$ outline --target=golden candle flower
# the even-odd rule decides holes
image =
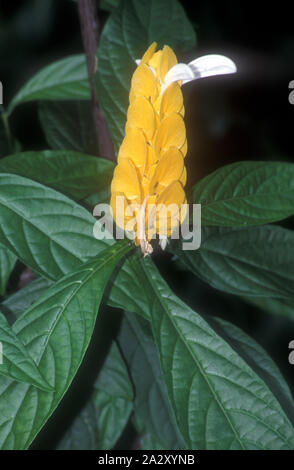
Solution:
[[[167,46],[155,53],[156,43],[152,43],[144,55],[132,78],[125,132],[125,137],[118,152],[118,163],[115,169],[111,189],[112,194],[111,205],[115,221],[125,230],[135,209],[136,217],[133,229],[136,234],[135,243],[141,246],[142,252],[146,254],[152,252],[150,241],[153,235],[161,233],[161,216],[166,217],[165,208],[174,203],[180,210],[181,204],[186,202],[184,188],[186,181],[186,170],[184,164],[184,158],[187,152],[186,130],[183,118],[184,114],[183,98],[179,82],[173,82],[164,89],[164,79],[169,70],[177,63],[177,59],[171,48]],[[179,222],[178,214],[167,214],[166,236],[170,235],[172,230]],[[120,219],[116,210],[116,196],[122,196],[125,202],[124,209],[124,217]],[[131,205],[133,209],[128,213],[127,207]],[[157,215],[152,218],[155,206]]]
[[[111,206],[113,217],[119,227],[133,233],[136,245],[140,245],[144,255],[152,253],[151,240],[156,234],[160,235],[162,248],[166,239],[180,225],[185,215],[181,209],[186,200],[184,188],[186,183],[186,170],[184,162],[187,151],[186,131],[184,121],[184,106],[181,85],[191,80],[211,75],[234,72],[235,65],[228,59],[222,56],[212,55],[206,56],[186,64],[179,64],[173,51],[168,45],[156,52],[157,43],[153,43],[144,54],[132,77],[124,139],[118,152],[118,163],[115,169],[111,187]],[[118,208],[117,201],[119,196],[123,203]]]

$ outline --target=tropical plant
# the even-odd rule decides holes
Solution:
[[[95,204],[110,202],[111,190],[133,196],[141,183],[135,164],[125,163],[122,147],[133,74],[149,66],[143,61],[137,69],[136,62],[155,40],[161,49],[167,44],[179,57],[196,46],[195,32],[178,0],[107,0],[103,2],[111,11],[101,34],[94,76],[89,54],[66,57],[43,68],[24,85],[1,114],[12,153],[0,159],[0,287],[3,297],[0,306],[0,339],[4,361],[0,366],[0,449],[28,449],[50,419],[54,419],[70,394],[86,389],[84,402],[58,444],[59,449],[113,449],[129,423],[133,425],[143,449],[294,449],[294,410],[291,392],[279,369],[265,350],[250,336],[216,312],[195,311],[173,292],[162,275],[155,242],[153,255],[145,238],[143,246],[128,239],[117,240],[108,233],[100,240],[93,236]],[[201,205],[202,240],[200,248],[194,251],[182,250],[182,239],[167,242],[168,261],[179,273],[190,271],[195,296],[205,283],[220,291],[275,314],[283,313],[293,320],[294,262],[294,232],[275,223],[294,214],[294,165],[286,162],[242,161],[224,166],[197,182],[185,196],[182,187],[185,181],[183,158],[185,136],[179,132],[179,143],[174,137],[184,120],[181,116],[171,122],[172,155],[167,155],[151,184],[163,191],[170,183],[174,184],[171,198],[179,204],[185,201]],[[39,116],[50,150],[23,152],[8,128],[11,117],[22,104],[34,100],[40,101]],[[18,260],[34,273],[34,280],[20,290],[5,295],[7,282]],[[112,146],[98,133],[105,116],[116,155],[121,152],[115,178]],[[138,156],[142,134],[129,130],[133,139],[124,150]],[[90,101],[95,93],[101,109],[93,125]],[[76,125],[81,109],[87,106],[88,120],[81,128]],[[175,81],[165,105],[171,105],[181,87]],[[144,101],[144,120],[151,104]],[[136,123],[140,117],[140,109],[132,115]],[[178,103],[178,109],[172,111],[180,115],[183,102]],[[171,159],[173,172],[168,173]]]

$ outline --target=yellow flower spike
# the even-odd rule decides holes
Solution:
[[[125,130],[127,135],[129,128],[137,128],[142,129],[148,140],[152,139],[155,130],[156,120],[155,113],[151,103],[143,96],[137,98],[130,104],[127,115],[127,121]]]
[[[111,187],[112,194],[111,203],[114,218],[119,225],[133,233],[135,245],[140,246],[144,256],[153,252],[150,242],[153,235],[161,235],[160,246],[164,249],[167,238],[183,221],[187,214],[186,198],[184,188],[188,174],[183,162],[187,151],[187,143],[185,126],[183,118],[185,112],[181,87],[185,83],[205,77],[236,72],[236,66],[233,61],[224,56],[211,54],[191,61],[189,64],[179,63],[172,49],[168,45],[156,52],[157,43],[152,43],[141,59],[136,61],[138,66],[132,78],[129,98],[130,102],[125,129],[126,135],[119,150],[118,164],[115,170]],[[115,207],[116,195],[122,196],[122,210]],[[135,208],[135,217],[131,217],[132,209]]]
[[[160,50],[153,54],[153,56],[149,59],[148,64],[155,72],[157,77],[160,78],[160,65],[161,61],[162,51]]]
[[[118,163],[120,163],[122,159],[126,158],[132,161],[133,163],[140,171],[143,174],[145,170],[147,155],[147,145],[146,140],[143,133],[141,129],[130,127],[122,143],[118,155]]]
[[[161,121],[158,128],[155,139],[155,151],[161,154],[165,150],[172,146],[175,147],[180,148],[184,145],[186,138],[186,133],[185,126],[182,116],[176,113],[172,113]]]
[[[170,225],[170,221],[173,217],[179,219],[181,205],[185,203],[186,199],[184,189],[179,181],[174,181],[170,185],[163,190],[159,196],[151,196],[153,203],[153,207],[151,201],[149,205],[150,219],[151,223],[156,215],[156,224],[159,221],[164,221],[167,214],[168,218],[168,225]],[[169,205],[171,207],[171,211],[167,210]]]
[[[179,180],[179,182],[182,184],[183,188],[186,184],[187,178],[187,170],[185,166],[184,166],[182,174]]]
[[[166,206],[170,205],[171,204],[175,204],[179,206],[184,203],[184,202],[186,198],[185,193],[183,187],[179,181],[174,181],[167,187],[166,187],[164,191],[160,194],[156,200],[156,204],[162,204]]]
[[[146,63],[148,63],[151,58],[154,54],[157,46],[157,43],[155,42],[153,42],[146,51],[143,56],[141,60],[141,62]]]
[[[167,46],[155,53],[156,43],[153,43],[147,50],[133,75],[129,97],[130,102],[125,129],[126,134],[119,151],[118,158],[118,164],[115,170],[111,189],[112,193],[111,204],[114,219],[125,229],[132,224],[131,230],[134,234],[134,241],[136,245],[141,247],[144,256],[152,253],[151,239],[157,234],[167,237],[181,224],[181,205],[187,203],[184,188],[186,180],[186,171],[184,165],[184,157],[187,150],[186,131],[183,119],[184,111],[183,98],[181,90],[181,81],[172,79],[171,83],[165,82],[165,76],[177,63],[177,59],[171,48]],[[123,195],[123,223],[114,207],[116,195]],[[127,211],[132,209],[135,203],[136,219],[129,216]]]
[[[155,101],[159,94],[160,90],[158,81],[148,65],[144,63],[140,63],[133,75],[131,83],[130,100],[130,104],[136,97],[143,96],[151,102]]]
[[[163,50],[162,51],[160,63],[160,71],[159,69],[160,79],[163,83],[165,76],[170,69],[178,63],[176,56],[173,51],[169,46],[164,46]]]
[[[163,154],[159,162],[156,166],[152,179],[150,183],[149,190],[150,194],[159,193],[168,186],[174,181],[180,180],[183,173],[184,165],[184,160],[182,155],[180,151],[176,147],[172,147],[163,153]]]
[[[182,217],[181,212],[181,205],[185,203],[186,201],[185,193],[182,186],[178,181],[175,181],[165,189],[156,200],[156,206],[157,210],[156,215],[156,233],[163,235],[170,236],[171,232],[178,226],[180,221]]]
[[[124,202],[123,207],[124,213],[125,215],[125,210],[127,205],[127,201],[123,193],[113,192],[112,191],[110,203],[111,213],[112,216],[118,226],[123,229],[125,228],[125,216],[120,218],[119,207],[117,212],[117,196],[121,196],[123,198]]]
[[[148,169],[149,170],[159,159],[159,156],[157,155],[153,146],[154,145],[148,144],[147,145],[147,165],[148,167],[146,172],[150,177]]]
[[[158,117],[159,119],[160,117],[160,111],[161,103],[163,95],[161,94],[160,93],[156,100],[151,104],[153,104],[154,110],[155,110]]]
[[[183,114],[184,110],[183,101],[183,97],[180,85],[176,82],[173,82],[167,89],[163,94],[161,98],[160,109],[160,118],[162,119],[170,114],[175,113]]]
[[[153,42],[140,60],[135,61],[138,66],[132,78],[129,98],[130,102],[125,129],[126,134],[119,151],[118,164],[115,170],[111,187],[112,194],[111,205],[113,216],[119,226],[133,233],[135,245],[140,246],[144,256],[152,253],[151,238],[156,234],[161,236],[160,245],[164,250],[167,238],[184,220],[187,214],[186,198],[184,188],[188,174],[183,162],[187,151],[186,131],[183,117],[185,113],[181,86],[193,80],[205,77],[236,72],[236,66],[233,61],[224,56],[212,54],[193,60],[188,64],[179,63],[172,49],[168,45],[156,52],[157,43]],[[116,196],[122,196],[122,208],[116,208]]]
[[[183,155],[183,157],[185,157],[187,153],[187,139],[186,139],[183,145],[180,149]]]
[[[116,222],[116,223],[121,229],[125,230],[127,224],[133,216],[129,215],[128,216],[127,210],[129,203],[126,198],[124,194],[119,192],[113,192],[111,198],[110,204],[112,215],[112,216]],[[117,197],[121,197],[120,198],[119,202],[117,201]]]
[[[185,110],[184,105],[183,105],[179,112],[179,113],[184,119],[185,114]]]
[[[111,186],[111,193],[123,193],[128,200],[136,200],[141,201],[141,188],[136,169],[134,165],[131,160],[127,159],[122,159],[120,163],[116,166]]]

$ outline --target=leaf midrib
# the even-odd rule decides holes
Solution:
[[[164,396],[161,384],[156,376],[155,372],[154,374],[154,369],[152,361],[149,360],[149,357],[146,351],[144,342],[140,342],[139,334],[138,336],[137,331],[133,326],[127,317],[128,316],[125,316],[126,320],[136,337],[139,344],[144,352],[144,357],[145,355],[146,360],[150,367],[151,372],[152,370],[152,375],[155,379],[158,388],[160,392],[160,395],[166,409],[167,415],[171,420],[170,411],[167,406],[166,399],[166,397]],[[175,436],[177,436],[177,430],[175,430]],[[155,436],[153,432],[151,433]]]
[[[157,290],[157,288],[154,284],[149,278],[147,272],[146,274],[146,269],[143,264],[143,269],[147,278],[148,282],[155,294],[158,301],[161,306],[162,310],[167,312],[169,319],[176,331],[178,331],[179,336],[182,342],[185,346],[188,351],[196,365],[196,366],[203,377],[220,408],[237,439],[241,446],[243,450],[246,450],[241,440],[230,419],[227,415],[214,389],[204,371],[202,367],[197,360],[190,347],[190,345],[185,342],[182,332],[178,329],[174,321],[173,317],[169,311],[169,307],[165,308],[164,304],[162,304],[162,299],[160,294]]]
[[[42,230],[38,225],[32,223],[32,219],[29,219],[23,214],[13,205],[5,204],[4,200],[0,198],[0,204],[10,211],[15,213],[22,221],[24,221],[35,229],[39,231],[42,235],[44,237],[50,242],[54,242],[58,246],[61,248],[71,256],[78,260],[80,265],[83,261],[83,259],[79,257],[64,246],[58,241],[53,238],[49,237],[47,233]],[[41,274],[54,281],[56,281],[56,277],[54,277],[43,271],[39,269],[35,265],[34,269]],[[17,253],[13,245],[11,245],[12,247],[11,249],[17,257],[21,258],[19,253]],[[23,258],[22,256],[22,261],[27,262]],[[19,197],[15,200],[19,201]],[[81,218],[79,215],[75,217]],[[57,201],[54,199],[55,203]],[[35,261],[33,257],[31,258]],[[65,273],[61,273],[61,275]]]
[[[61,395],[59,395],[57,403],[55,402],[53,409],[50,406],[50,410],[46,414],[45,418],[42,420],[42,424],[32,433],[32,428],[29,436],[24,444],[24,447],[27,448],[31,443],[40,430],[50,417],[53,413],[67,391],[69,387],[70,383],[67,383],[66,387]],[[72,298],[84,284],[88,281],[90,277],[96,274],[98,270],[104,266],[107,263],[114,257],[115,257],[123,251],[126,250],[126,246],[122,244],[122,247],[115,251],[108,257],[107,257],[103,263],[98,265],[97,269],[92,269],[82,284],[81,282],[78,287],[68,301],[66,305],[72,300]],[[49,339],[52,335],[52,333],[57,323],[57,319],[53,324],[53,328],[50,329],[51,333],[47,335],[46,345],[48,345]],[[39,364],[42,358],[45,351],[45,346],[41,355],[37,363]],[[12,429],[17,415],[12,419],[11,429]],[[63,308],[58,315],[58,322],[62,312],[65,311],[64,310]],[[23,402],[27,395],[28,389],[24,395]],[[83,358],[83,355],[82,356],[79,363],[80,365]],[[34,418],[34,422],[36,417],[37,413],[36,411]],[[17,320],[14,325],[16,325],[19,320]],[[39,396],[39,393],[37,393],[37,400]],[[54,392],[45,392],[52,394]],[[78,364],[77,370],[79,366]]]

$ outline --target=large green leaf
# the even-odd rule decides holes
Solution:
[[[267,384],[273,393],[277,398],[281,404],[287,415],[291,418],[293,423],[294,417],[294,413],[293,398],[289,387],[276,364],[274,362],[264,349],[251,337],[239,328],[231,323],[219,318],[214,318],[212,325],[216,324],[219,328],[218,332],[220,333],[243,358]]]
[[[93,226],[95,219],[83,208],[61,194],[50,188],[43,186],[38,183],[18,175],[0,174],[0,233],[2,242],[26,264],[39,273],[50,279],[55,280],[78,267],[80,263],[95,255],[108,244],[113,240],[103,241],[96,240],[93,235]]]
[[[57,446],[57,450],[97,450],[98,435],[97,422],[97,411],[94,404],[92,400],[89,400],[76,417],[70,427],[65,434]]]
[[[11,173],[26,177],[52,187],[68,194],[72,197],[78,199],[82,199],[99,191],[106,191],[110,185],[113,172],[114,164],[108,160],[88,155],[73,151],[52,151],[47,150],[43,151],[17,153],[0,160],[0,172]]]
[[[128,243],[123,241],[105,250],[92,261],[82,266],[76,271],[65,276],[47,290],[45,294],[16,321],[13,326],[13,331],[23,343],[39,368],[46,381],[55,389],[54,393],[39,391],[34,387],[14,382],[4,378],[0,378],[0,448],[5,449],[22,449],[28,447],[36,435],[53,412],[69,387],[80,365],[91,338],[98,310],[106,285],[113,270],[121,258],[130,248]]]
[[[177,427],[173,411],[170,406],[160,370],[158,356],[152,340],[146,332],[149,328],[149,325],[144,325],[140,319],[133,314],[126,312],[119,337],[119,343],[128,364],[130,372],[135,388],[134,417],[134,422],[141,439],[141,445],[143,449],[186,449]]]
[[[119,6],[119,4],[121,0],[100,0],[99,7],[101,9],[108,11],[112,11]]]
[[[6,286],[11,273],[15,265],[16,261],[16,256],[4,246],[0,246],[0,296],[4,295],[6,290]]]
[[[287,298],[275,299],[267,297],[251,297],[247,296],[242,298],[246,303],[252,304],[258,307],[264,311],[276,315],[280,315],[285,316],[294,321],[294,298]]]
[[[11,379],[21,382],[28,383],[44,390],[53,390],[44,379],[38,369],[37,366],[18,337],[13,330],[2,313],[0,311],[0,342],[1,346],[0,365],[0,382],[2,375],[6,376]]]
[[[2,109],[2,105],[0,105],[0,158],[11,153],[15,151],[18,145],[14,138],[14,137],[11,132],[8,119],[6,112]]]
[[[147,48],[153,41],[157,41],[160,47],[167,43],[177,51],[191,48],[195,46],[195,34],[189,21],[180,3],[176,0],[121,0],[119,7],[110,16],[103,30],[98,51],[98,62],[97,85],[99,102],[106,116],[113,142],[117,149],[124,135],[124,130],[131,77],[136,67],[135,60],[141,57]]]
[[[194,186],[193,201],[202,205],[202,225],[219,226],[246,226],[263,224],[284,219],[294,213],[294,164],[279,162],[239,162],[222,167],[204,178]]]
[[[71,449],[75,450],[88,449],[96,449],[113,448],[129,418],[132,408],[133,390],[125,364],[116,343],[113,343],[110,349],[102,369],[98,376],[94,386],[93,394],[87,403],[75,419],[71,426],[59,443],[58,449]],[[51,284],[51,282],[43,278],[37,278],[25,287],[13,294],[3,301],[1,305],[7,310],[16,318],[22,314],[28,307],[40,297]]]
[[[98,153],[96,138],[96,132],[94,126],[92,107],[91,101],[82,101],[76,100],[67,102],[61,101],[51,101],[41,102],[39,109],[39,116],[43,131],[46,137],[47,142],[52,149],[59,150],[73,150],[88,154],[97,155]]]
[[[176,252],[183,264],[195,274],[214,287],[229,293],[256,297],[293,298],[294,292],[294,232],[278,226],[267,225],[258,227],[251,227],[247,229],[229,228],[203,228],[201,246],[197,251],[188,251],[180,250],[178,244]]]
[[[96,219],[83,208],[70,199],[50,188],[23,177],[9,174],[0,174],[0,234],[2,243],[29,267],[46,278],[52,280],[56,280],[65,274],[77,269],[81,263],[98,254],[101,250],[114,243],[113,239],[96,240],[93,235],[93,229]],[[115,283],[110,291],[108,302],[113,306],[134,311],[138,311],[147,317],[149,316],[144,290],[140,279],[141,271],[136,259],[130,257],[125,262],[117,277]]]
[[[170,399],[176,413],[177,421],[189,449],[294,449],[294,430],[279,404],[266,385],[244,361],[197,313],[193,311],[175,296],[161,277],[150,260],[145,259],[142,265],[146,275],[145,287],[148,291],[153,333],[160,353],[161,364]]]
[[[109,305],[113,307],[125,309],[129,311],[137,313],[148,320],[150,320],[150,313],[147,301],[145,288],[144,287],[144,274],[137,257],[133,256],[127,259],[119,273],[112,287],[108,301]],[[142,256],[139,253],[139,258]]]
[[[34,100],[49,100],[90,99],[90,93],[85,55],[74,55],[53,63],[47,66],[40,71],[23,86],[10,103],[9,110],[10,114],[17,104]]]
[[[0,308],[3,308],[11,314],[13,315],[14,320],[18,318],[25,310],[29,308],[31,304],[35,302],[40,296],[52,283],[52,282],[44,278],[40,277],[35,279],[21,289],[12,294],[3,300],[4,301],[0,304]]]
[[[97,449],[112,449],[120,436],[130,417],[133,407],[133,389],[125,363],[118,348],[117,344],[113,342],[103,367],[95,383],[94,388],[93,402],[97,411],[97,422],[98,434]]]
[[[94,385],[94,390],[91,397],[76,417],[58,445],[58,449],[67,450],[83,450],[112,449],[115,445],[129,419],[133,406],[132,402],[133,398],[133,389],[129,378],[127,369],[119,350],[117,344],[113,342],[108,353],[105,361]]]

